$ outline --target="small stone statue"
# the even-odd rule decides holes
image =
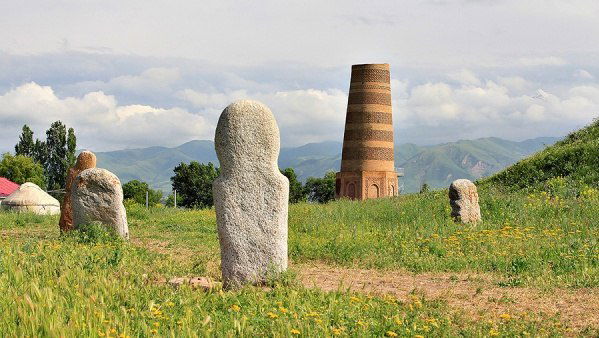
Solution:
[[[93,168],[85,170],[78,175],[73,183],[71,196],[72,200],[73,218],[73,224],[75,228],[97,222],[102,224],[113,231],[124,239],[129,239],[128,223],[125,208],[123,204],[123,191],[120,181],[117,176],[107,170],[98,168]]]
[[[72,185],[77,175],[83,171],[83,170],[96,167],[96,155],[89,151],[84,151],[78,156],[74,167],[69,169],[65,186],[65,193],[62,204],[59,225],[59,227],[62,233],[67,232],[73,229],[72,203],[71,200]]]
[[[464,179],[459,179],[452,182],[449,188],[449,194],[450,204],[452,208],[451,216],[457,221],[460,221],[464,223],[476,223],[481,221],[481,216],[479,204],[479,198],[476,186],[470,180]]]

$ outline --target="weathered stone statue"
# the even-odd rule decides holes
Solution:
[[[265,282],[268,274],[281,272],[287,269],[288,209],[289,180],[279,172],[277,161],[280,148],[279,130],[270,108],[258,102],[249,100],[241,100],[231,104],[222,112],[216,129],[215,146],[220,165],[220,176],[213,182],[213,190],[221,252],[221,264],[224,287],[234,287],[247,283],[260,284]]]
[[[61,214],[59,224],[61,232],[66,232],[73,229],[73,222],[71,198],[72,186],[74,180],[83,170],[96,167],[96,155],[89,151],[83,151],[78,157],[74,167],[69,169],[65,186],[65,193],[61,209]]]
[[[83,171],[76,177],[72,185],[72,191],[71,195],[72,201],[73,221],[74,229],[82,225],[86,225],[97,222],[101,223],[108,228],[115,231],[118,235],[125,239],[129,238],[128,226],[126,212],[123,202],[123,192],[121,184],[117,176],[107,170],[98,168],[91,168]]]
[[[449,189],[449,197],[452,210],[451,215],[455,219],[464,223],[476,223],[481,221],[481,216],[479,204],[479,198],[476,186],[470,180],[464,179],[459,179],[452,182]]]

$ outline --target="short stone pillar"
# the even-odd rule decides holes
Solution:
[[[83,225],[88,225],[97,222],[102,224],[123,238],[128,240],[129,234],[126,212],[123,202],[123,191],[120,181],[117,176],[107,170],[98,168],[93,168],[82,171],[75,179],[72,185],[72,191],[71,196],[72,200],[73,224],[75,229]]]
[[[95,168],[96,166],[96,155],[89,151],[84,151],[79,154],[75,166],[69,169],[65,186],[65,193],[61,207],[61,214],[59,224],[60,231],[64,233],[73,229],[72,203],[71,198],[72,186],[73,182],[79,173],[86,169]]]
[[[451,208],[452,208],[451,215],[456,221],[460,221],[464,223],[476,223],[481,221],[481,216],[479,204],[479,198],[476,186],[470,180],[464,179],[459,179],[452,182],[449,188],[449,196]]]
[[[279,273],[287,269],[288,209],[289,181],[279,170],[277,161],[280,149],[280,139],[278,127],[270,109],[259,102],[248,100],[242,100],[230,104],[221,114],[217,125],[215,137],[215,146],[220,165],[220,174],[213,184],[213,191],[221,253],[221,266],[224,287],[237,287],[245,283],[263,284],[270,273]]]

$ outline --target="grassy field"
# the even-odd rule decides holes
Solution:
[[[573,333],[558,317],[535,313],[507,313],[480,320],[449,306],[443,300],[426,298],[416,292],[407,299],[349,291],[342,288],[333,293],[303,286],[293,274],[305,264],[316,263],[339,268],[355,268],[418,274],[434,272],[483,274],[491,278],[488,283],[505,289],[526,287],[545,291],[587,289],[594,290],[599,287],[599,190],[581,185],[574,195],[564,180],[556,179],[545,191],[509,192],[488,188],[481,189],[481,206],[484,222],[476,226],[457,224],[451,220],[446,191],[363,202],[339,201],[324,205],[298,204],[290,206],[289,256],[293,264],[290,274],[273,281],[269,288],[248,287],[238,291],[223,291],[218,288],[206,292],[183,286],[176,288],[163,281],[173,277],[188,276],[208,276],[219,280],[219,253],[214,210],[178,210],[163,208],[147,210],[135,205],[127,205],[132,243],[109,242],[101,237],[59,236],[56,217],[0,213],[0,331],[2,336],[190,336],[255,335],[278,336],[328,336],[337,335],[364,336],[520,336],[525,335],[556,336]],[[599,335],[598,327],[583,327],[577,334]]]

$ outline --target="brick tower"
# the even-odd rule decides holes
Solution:
[[[398,177],[394,167],[394,144],[392,118],[392,106],[390,86],[390,72],[388,64],[364,64],[352,66],[341,165],[341,171],[336,174],[336,198],[344,197],[361,200],[383,197],[394,196],[398,195]]]

